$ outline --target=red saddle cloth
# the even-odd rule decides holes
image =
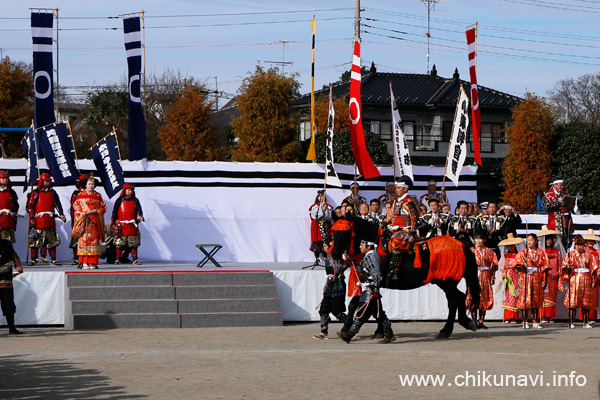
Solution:
[[[435,279],[443,280],[448,279],[459,281],[463,275],[465,267],[465,256],[463,248],[463,244],[459,241],[447,235],[436,237],[426,241],[417,243],[415,247],[415,255],[414,268],[422,268],[422,264],[420,251],[423,247],[422,245],[426,243],[430,251],[429,270],[428,275],[424,283],[428,283]]]

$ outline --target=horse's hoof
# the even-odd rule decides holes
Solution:
[[[450,333],[446,332],[442,330],[443,331],[440,331],[436,337],[436,339],[449,339],[450,335]]]
[[[468,330],[475,331],[477,331],[477,326],[476,324],[472,319],[465,328]]]

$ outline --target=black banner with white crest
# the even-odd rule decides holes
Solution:
[[[29,129],[26,134],[22,142],[24,153],[25,158],[27,161],[27,166],[25,172],[25,178],[23,191],[25,192],[28,188],[28,186],[33,184],[38,178],[38,164],[37,145],[37,141],[36,134],[34,129]]]
[[[57,185],[62,185],[74,182],[79,178],[79,172],[75,162],[75,155],[70,130],[67,123],[64,122],[42,127],[36,131],[39,142],[39,146],[42,151],[47,162],[50,173]]]
[[[129,123],[128,127],[129,145],[129,159],[133,161],[142,159],[146,157],[146,125],[142,109],[141,94],[142,51],[141,20],[139,16],[134,17],[128,17],[123,19],[124,27],[124,35],[125,47],[127,55],[128,73],[129,113]]]
[[[53,80],[53,43],[53,20],[54,14],[50,12],[31,12],[31,24],[33,48],[33,63],[34,85],[35,98],[34,105],[34,127],[37,128],[51,124],[55,122],[54,105]]]
[[[120,161],[119,153],[114,133],[111,133],[96,144],[92,149],[92,158],[96,167],[98,175],[100,178],[106,193],[110,199],[121,190],[124,183],[124,176]]]

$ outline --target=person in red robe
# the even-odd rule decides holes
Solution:
[[[81,175],[75,185],[76,189],[72,192],[70,200],[70,207],[71,227],[72,229],[75,222],[73,203],[74,203],[76,199],[78,194],[80,193],[87,181],[89,175]],[[77,254],[77,242],[78,242],[77,238],[71,238],[69,247],[73,250],[73,258],[72,265],[79,265],[79,258]]]
[[[143,211],[140,203],[138,199],[135,195],[134,187],[129,183],[125,183],[119,198],[115,202],[111,219],[111,227],[116,233],[114,242],[116,247],[116,259],[115,264],[119,264],[123,262],[128,262],[128,254],[123,253],[124,250],[130,252],[132,256],[132,263],[135,265],[141,265],[138,259],[138,248],[141,242],[140,238],[139,223],[144,221]]]
[[[330,235],[333,207],[326,202],[326,195],[325,190],[319,190],[315,199],[315,201],[309,208],[309,213],[311,220],[311,225],[310,229],[311,235],[311,240],[310,251],[312,251],[315,256],[315,265],[321,265],[327,257],[327,253],[322,245],[330,243]]]
[[[18,200],[16,192],[12,189],[10,181],[10,176],[7,171],[0,171],[0,238],[8,240],[14,243],[15,241],[15,233],[18,209],[19,207]]]
[[[537,247],[538,239],[536,234],[531,233],[527,235],[526,244],[527,247],[518,253],[516,259],[516,269],[520,272],[519,286],[518,307],[521,312],[524,323],[522,328],[529,329],[528,319],[528,313],[530,309],[533,328],[538,329],[542,328],[539,322],[539,310],[542,306],[543,302],[543,290],[547,284],[544,280],[544,272],[548,267],[548,259],[544,250]]]
[[[569,329],[575,328],[576,309],[582,309],[583,328],[593,328],[589,321],[589,313],[598,303],[594,304],[595,294],[593,290],[597,284],[595,277],[597,266],[593,257],[590,253],[585,251],[586,242],[581,235],[577,235],[574,239],[574,244],[575,250],[568,253],[563,262],[562,267],[561,285],[563,290],[567,291],[564,302],[565,306],[569,311]],[[565,290],[563,282],[568,282]]]
[[[469,292],[466,299],[466,307],[471,311],[473,320],[476,321],[477,329],[488,329],[484,324],[485,315],[487,311],[492,309],[494,304],[493,289],[495,273],[498,267],[498,261],[495,252],[491,249],[485,246],[485,234],[476,234],[475,246],[471,249],[475,255],[478,268],[478,276],[479,284],[481,289],[480,294],[480,303],[476,309],[472,304],[471,294]],[[479,310],[479,318],[476,317]]]
[[[554,321],[551,319],[557,317],[556,308],[558,289],[558,284],[560,273],[560,268],[566,253],[558,235],[558,231],[548,229],[548,225],[543,225],[541,230],[537,235],[539,239],[538,244],[546,253],[548,260],[548,264],[549,268],[544,272],[546,275],[543,280],[548,283],[544,289],[542,308],[540,310],[540,315],[542,323],[550,323]]]
[[[66,220],[58,194],[52,188],[52,179],[49,173],[44,173],[40,175],[37,189],[33,190],[31,194],[28,198],[27,208],[30,220],[30,227],[35,233],[34,237],[29,239],[29,245],[31,249],[31,260],[28,265],[35,265],[38,261],[38,249],[41,249],[41,263],[47,262],[46,255],[49,253],[52,265],[59,265],[56,259],[56,247],[61,243],[60,238],[56,231],[56,227],[55,216],[58,216],[64,223]]]
[[[542,198],[542,203],[546,211],[548,211],[548,228],[554,230],[558,231],[565,248],[569,237],[569,235],[573,233],[574,229],[572,222],[571,211],[566,207],[565,198],[569,195],[564,186],[564,182],[561,176],[556,176],[554,180],[551,184],[551,188],[545,192]]]
[[[504,310],[504,315],[503,317],[504,323],[511,323],[515,324],[521,321],[518,311],[518,297],[516,297],[516,292],[518,288],[519,273],[515,270],[517,253],[525,246],[522,238],[513,236],[513,233],[509,233],[507,238],[499,243],[499,248],[502,255],[499,264],[499,268],[502,275],[502,279],[501,283],[504,288],[504,297],[502,307]]]
[[[82,269],[97,269],[101,250],[101,245],[105,238],[103,217],[106,211],[106,205],[103,200],[101,195],[94,190],[97,184],[96,178],[91,177],[87,180],[85,188],[78,195],[73,205],[74,209],[75,222],[73,229],[72,237],[78,237],[78,254],[80,258],[79,263]]]

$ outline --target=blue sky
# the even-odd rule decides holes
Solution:
[[[236,92],[243,78],[256,67],[257,62],[266,67],[273,65],[269,61],[286,61],[285,72],[298,74],[302,93],[310,92],[311,17],[316,14],[316,62],[315,85],[317,89],[338,79],[342,72],[350,68],[354,27],[354,1],[230,1],[156,0],[46,1],[5,1],[0,19],[0,49],[14,60],[31,62],[31,33],[29,27],[29,7],[59,8],[60,46],[60,83],[71,87],[109,84],[121,81],[127,72],[121,20],[108,18],[131,12],[146,10],[146,72],[161,72],[168,68],[196,78],[211,89],[215,89],[215,76],[219,91],[232,95]],[[528,91],[544,96],[560,79],[571,78],[600,71],[600,0],[449,0],[438,2],[431,14],[431,40],[430,63],[436,65],[439,75],[450,78],[457,67],[462,78],[468,80],[468,60],[464,31],[466,26],[478,22],[478,81],[480,85],[519,96]],[[375,62],[379,72],[427,73],[427,8],[420,0],[362,0],[362,54],[363,66]]]

